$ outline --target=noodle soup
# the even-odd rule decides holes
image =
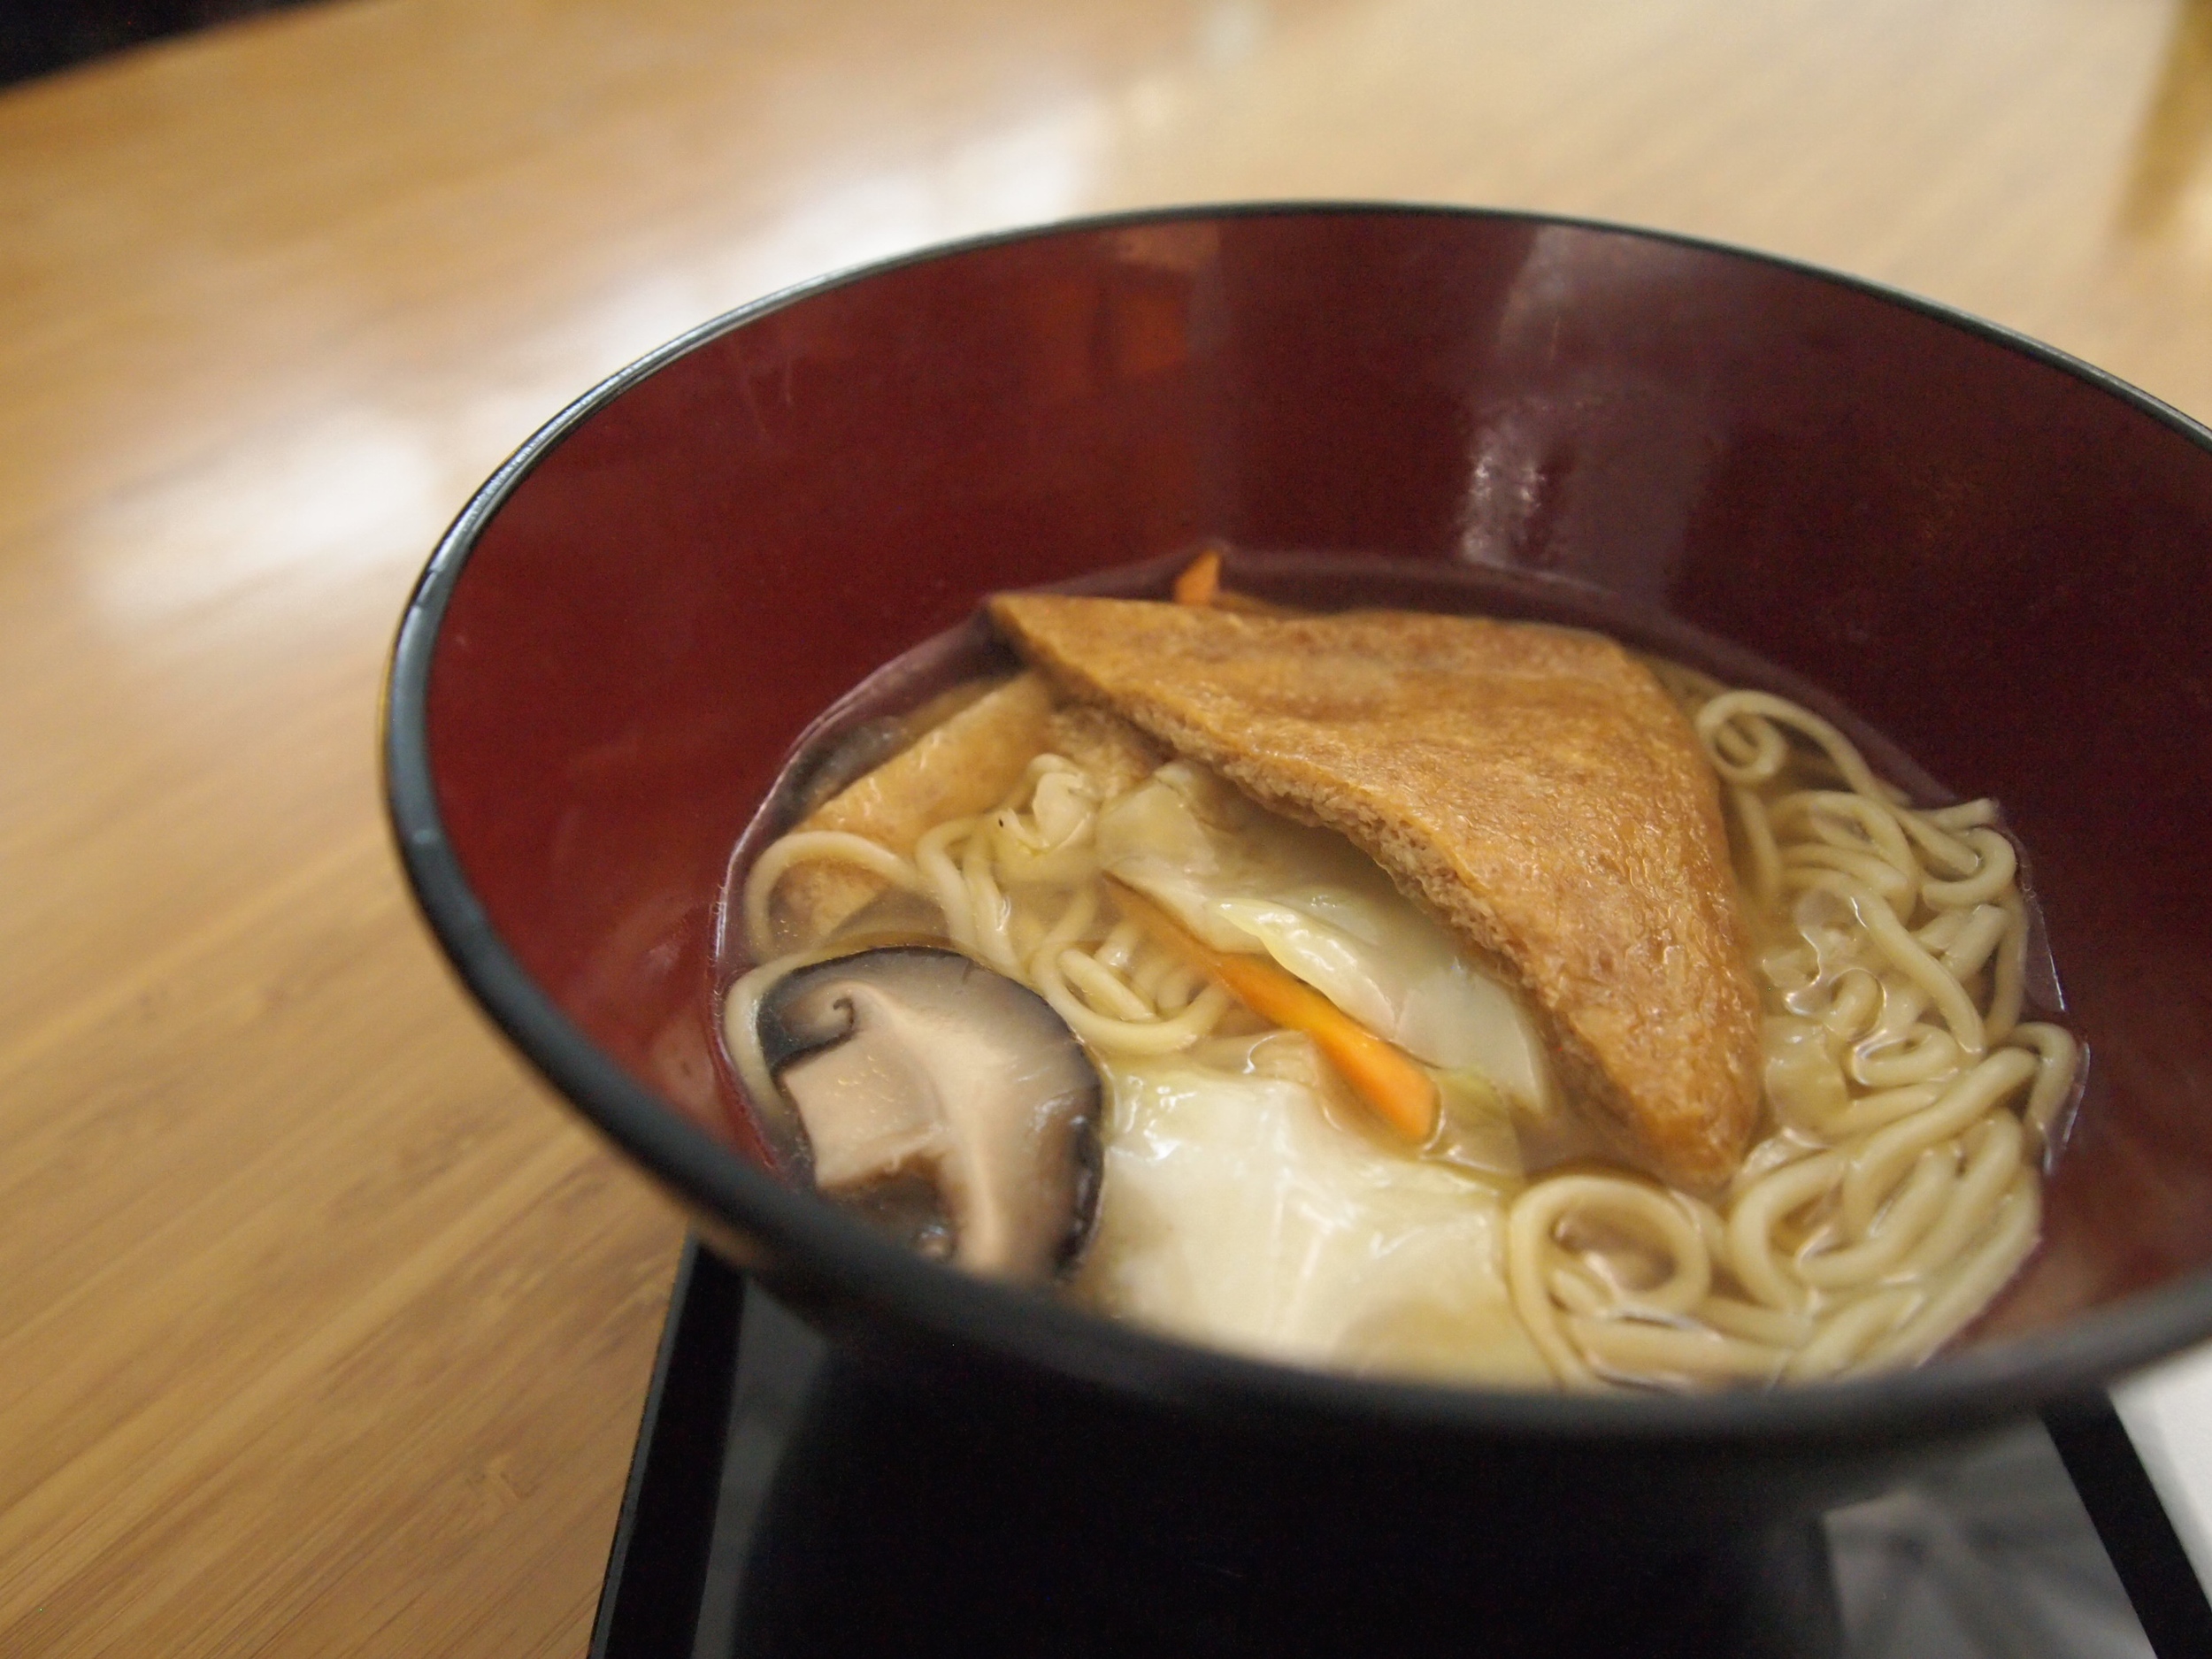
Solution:
[[[1685,1181],[1638,1165],[1591,1109],[1549,1010],[1341,834],[1271,811],[1209,767],[1027,676],[956,684],[899,719],[847,727],[833,752],[804,757],[733,870],[725,1030],[733,1066],[787,1169],[926,1250],[982,1271],[1045,1284],[1109,1317],[1291,1363],[1503,1386],[1691,1387],[1802,1381],[1918,1363],[1977,1318],[2036,1246],[2041,1182],[2083,1069],[2075,1040],[2039,1012],[2038,929],[1994,803],[1913,801],[1839,726],[1794,702],[1665,657],[1645,657],[1719,799],[1756,1018],[1757,1125],[1723,1179]],[[862,1030],[933,1031],[987,984],[1000,1010],[982,1046],[858,1052]],[[893,1072],[907,1090],[986,1100],[964,1128],[852,1091]],[[1048,1121],[1051,1157],[978,1139]],[[1048,1074],[1053,1093],[998,1101],[987,1079]],[[862,1156],[825,1139],[833,1121],[872,1148]]]

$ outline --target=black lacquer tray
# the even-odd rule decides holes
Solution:
[[[1938,1655],[2035,1659],[2147,1653],[2160,1659],[2212,1654],[2212,1609],[2120,1420],[2102,1397],[1925,1470],[1905,1488],[1728,1549],[1665,1560],[1562,1561],[1553,1582],[1525,1571],[1421,1575],[1382,1544],[1315,1552],[1265,1514],[1198,1536],[1177,1530],[1172,1504],[1133,1507],[1124,1490],[1128,1448],[1066,1445],[1049,1419],[976,1421],[942,1396],[916,1396],[832,1348],[774,1300],[695,1243],[681,1262],[599,1607],[591,1659],[770,1659],[770,1655],[902,1653],[1193,1655],[1600,1652],[1892,1659]],[[1314,1471],[1314,1502],[1329,1502],[1328,1471]]]

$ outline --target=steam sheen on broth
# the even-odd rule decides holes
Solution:
[[[2038,1238],[2040,1174],[2077,1085],[2080,1051],[2063,1028],[2026,1017],[2030,925],[2015,851],[1992,802],[1915,807],[1832,725],[1787,700],[1655,659],[1647,664],[1687,718],[1719,783],[1763,1014],[1764,1112],[1751,1151],[1723,1191],[1675,1189],[1610,1157],[1563,1086],[1530,1009],[1348,841],[1270,813],[1192,761],[1037,749],[993,805],[932,822],[906,851],[851,832],[796,831],[768,844],[733,894],[752,963],[725,1003],[730,1056],[750,1098],[769,1110],[786,1093],[760,1018],[793,976],[884,941],[949,949],[1036,994],[1079,1041],[1102,1081],[1094,1225],[1059,1280],[1063,1293],[1105,1314],[1205,1342],[1294,1363],[1512,1386],[1686,1387],[1799,1381],[1917,1364],[1976,1318],[2027,1257]],[[1377,1118],[1330,1055],[1335,1023],[1388,1046],[1432,1079],[1440,1110],[1418,1143]],[[820,940],[778,939],[771,900],[795,870],[843,864],[883,892]],[[1250,957],[1328,1001],[1321,1022],[1266,1018],[1207,964]]]

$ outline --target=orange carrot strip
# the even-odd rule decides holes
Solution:
[[[1212,604],[1219,588],[1221,557],[1217,549],[1209,549],[1199,555],[1175,579],[1172,590],[1175,602],[1183,605],[1202,607]]]
[[[1440,1101],[1434,1079],[1403,1053],[1354,1020],[1317,991],[1264,956],[1223,952],[1195,937],[1149,900],[1116,881],[1115,896],[1124,911],[1215,980],[1251,1011],[1282,1026],[1305,1033],[1351,1087],[1383,1121],[1414,1142],[1425,1142],[1436,1129]]]

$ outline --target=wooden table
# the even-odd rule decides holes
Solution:
[[[141,51],[0,96],[0,1655],[577,1654],[582,1649],[679,1239],[678,1224],[503,1051],[444,973],[401,887],[379,811],[374,713],[388,637],[416,568],[467,492],[538,420],[612,368],[698,319],[822,269],[991,227],[1141,204],[1260,196],[1376,196],[1525,205],[1644,222],[1774,249],[1919,290],[2039,335],[2212,416],[2212,8],[2182,0],[1121,0],[1057,8],[1012,1],[349,0]]]

